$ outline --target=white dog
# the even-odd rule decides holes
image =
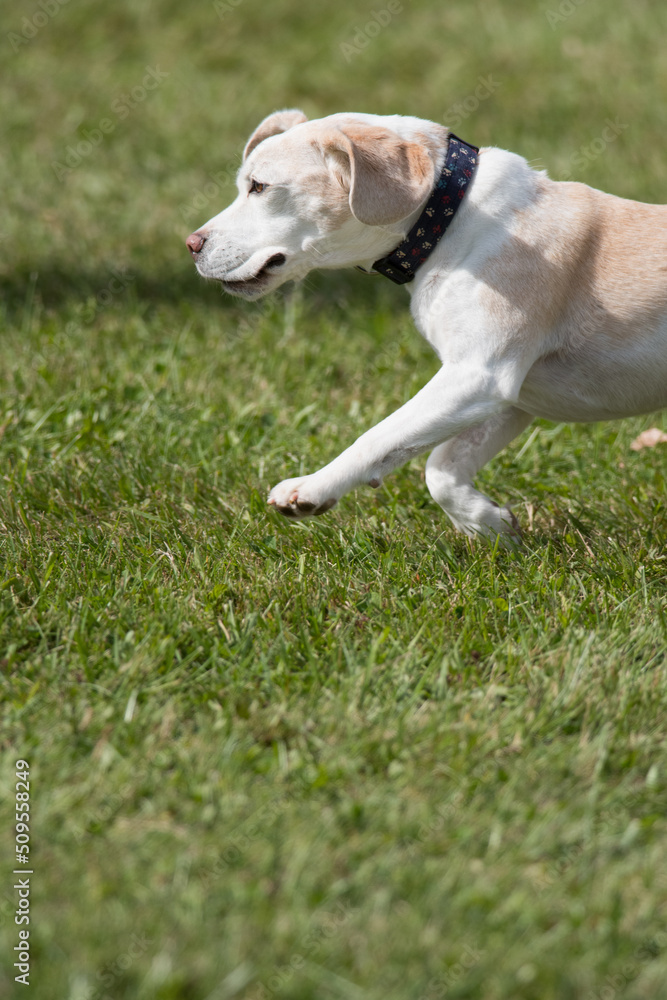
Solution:
[[[414,322],[443,362],[437,374],[413,399],[368,431],[325,467],[308,476],[285,480],[271,490],[268,501],[289,518],[325,513],[349,490],[363,482],[377,488],[385,475],[413,456],[432,448],[426,467],[427,488],[458,528],[468,534],[517,540],[518,524],[508,507],[500,507],[472,487],[476,472],[537,416],[556,421],[595,421],[649,412],[667,405],[667,207],[622,200],[579,183],[553,182],[519,156],[497,148],[471,149],[438,124],[411,117],[340,114],[309,122],[301,111],[287,110],[266,117],[247,142],[235,201],[186,240],[200,275],[219,280],[226,291],[252,300],[316,268],[358,267],[379,270],[409,287]]]

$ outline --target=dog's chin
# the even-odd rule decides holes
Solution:
[[[277,287],[287,280],[287,276],[281,273],[286,260],[284,254],[278,253],[271,256],[256,274],[246,279],[238,280],[220,279],[223,289],[231,295],[247,299],[256,299],[261,297]]]
[[[241,281],[228,281],[221,279],[221,283],[223,290],[231,295],[249,300],[256,299],[261,297],[280,285],[283,279],[277,281],[271,276],[265,277],[257,277]]]

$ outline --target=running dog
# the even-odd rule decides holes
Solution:
[[[185,240],[201,276],[219,281],[230,294],[253,300],[317,268],[358,267],[383,274],[408,288],[415,324],[440,357],[441,369],[410,401],[362,435],[329,464],[310,475],[284,480],[271,490],[267,502],[287,517],[298,518],[328,512],[346,492],[363,483],[377,488],[387,474],[412,457],[432,448],[426,467],[427,489],[461,532],[514,543],[521,536],[514,514],[479,493],[471,484],[478,470],[538,416],[557,421],[599,421],[649,412],[667,406],[667,207],[620,199],[580,183],[554,182],[516,154],[495,147],[478,149],[438,124],[413,117],[344,113],[309,121],[300,110],[283,110],[264,119],[246,144],[235,201]]]

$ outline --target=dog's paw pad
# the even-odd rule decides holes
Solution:
[[[279,484],[271,490],[267,503],[288,518],[295,519],[321,515],[332,508],[337,502],[338,497],[331,497],[324,499],[317,495],[319,491],[306,481],[296,483],[287,481],[283,484]]]
[[[296,519],[300,517],[299,512],[293,508],[289,506],[278,506],[277,504],[276,508],[284,517]]]
[[[314,514],[318,516],[325,513],[337,504],[337,498],[330,498],[314,510]]]

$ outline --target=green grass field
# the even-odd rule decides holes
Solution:
[[[450,124],[467,140],[514,149],[538,166],[638,200],[667,201],[667,7],[641,0],[421,2],[354,4],[314,7],[291,0],[208,2],[48,0],[5,5],[2,14],[0,281],[0,824],[0,997],[40,1000],[615,1000],[667,998],[667,448],[629,449],[641,429],[667,426],[663,415],[588,427],[538,423],[480,474],[483,491],[513,506],[525,530],[525,548],[516,556],[457,536],[425,488],[422,459],[409,463],[377,491],[359,490],[317,521],[291,524],[265,507],[267,489],[285,477],[314,470],[417,391],[436,370],[436,361],[411,324],[405,291],[354,272],[319,274],[256,305],[226,298],[196,275],[182,240],[230,200],[243,142],[260,119],[278,107],[300,106],[312,117],[343,110],[410,113]],[[17,759],[30,763],[30,987],[16,982],[15,771]],[[600,139],[610,120],[617,138]]]

